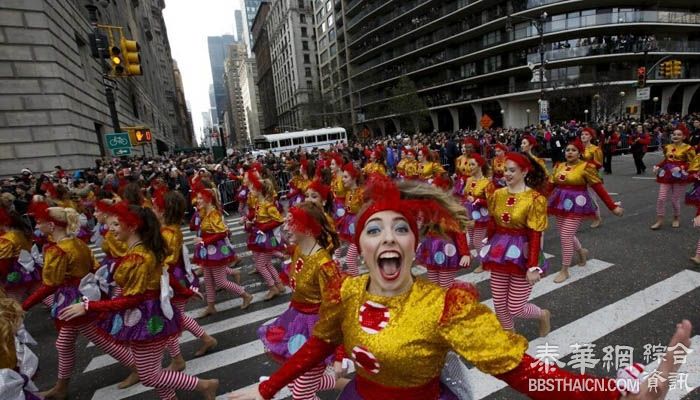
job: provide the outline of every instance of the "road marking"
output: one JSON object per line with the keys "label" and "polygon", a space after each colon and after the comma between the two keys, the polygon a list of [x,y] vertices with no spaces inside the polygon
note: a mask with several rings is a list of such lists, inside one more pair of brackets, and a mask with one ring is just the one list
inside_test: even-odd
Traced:
{"label": "road marking", "polygon": [[[681,376],[687,377],[687,383],[686,387],[677,387],[669,391],[665,398],[667,400],[680,400],[690,392],[685,389],[688,388],[692,390],[700,385],[700,357],[700,336],[697,335],[691,338],[691,346],[692,352],[687,355],[686,362],[682,364],[678,372],[677,378],[680,380]],[[658,365],[658,363],[654,362],[645,367],[645,372],[651,373]]]}
{"label": "road marking", "polygon": [[[545,338],[538,338],[530,342],[528,353],[532,355],[536,354],[538,346],[546,344],[557,347],[559,358],[563,358],[572,352],[570,345],[576,343],[593,343],[600,338],[625,326],[647,314],[700,287],[700,272],[685,270],[677,274],[631,295],[614,303],[599,309],[560,328],[553,331]],[[469,380],[475,398],[480,399],[508,386],[501,381],[472,367],[469,371]]]}
{"label": "road marking", "polygon": [[[259,339],[233,348],[227,349],[188,361],[187,366],[186,373],[194,375],[213,370],[225,366],[241,362],[264,353],[264,349]],[[597,260],[589,260],[594,265],[590,268],[577,268],[583,271],[576,274],[577,279],[573,279],[573,270],[572,273],[572,278],[558,285],[553,285],[542,284],[543,288],[537,293],[538,297],[557,289],[561,288],[586,276],[590,276],[613,265]],[[116,384],[97,390],[92,399],[112,399],[123,398],[145,392],[152,389],[140,385],[118,392],[121,397],[113,397],[115,392]],[[97,369],[116,362],[107,355],[100,355],[92,360],[84,372],[88,372],[92,370]],[[481,303],[487,304],[488,300]],[[256,352],[251,349],[260,350]],[[222,365],[223,360],[227,360]],[[101,361],[96,362],[97,358]],[[232,301],[241,301],[238,299]]]}
{"label": "road marking", "polygon": [[636,177],[632,177],[632,179],[643,180],[656,180],[656,177],[638,177],[634,176]]}

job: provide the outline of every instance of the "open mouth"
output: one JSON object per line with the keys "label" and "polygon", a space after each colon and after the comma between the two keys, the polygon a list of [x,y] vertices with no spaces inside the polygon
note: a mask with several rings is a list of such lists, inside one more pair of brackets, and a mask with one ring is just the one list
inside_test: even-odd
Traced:
{"label": "open mouth", "polygon": [[402,261],[401,255],[395,251],[387,251],[380,254],[377,263],[382,278],[388,281],[394,281],[399,277],[401,269]]}

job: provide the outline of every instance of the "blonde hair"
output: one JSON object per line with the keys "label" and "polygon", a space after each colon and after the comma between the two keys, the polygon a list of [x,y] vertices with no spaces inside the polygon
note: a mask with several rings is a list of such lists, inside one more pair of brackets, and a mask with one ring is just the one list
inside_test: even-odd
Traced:
{"label": "blonde hair", "polygon": [[75,235],[79,230],[80,225],[79,220],[79,215],[76,210],[70,208],[54,207],[50,207],[48,210],[49,215],[56,220],[61,222],[65,222],[67,225],[65,229],[67,234],[71,235]]}
{"label": "blonde hair", "polygon": [[0,299],[0,360],[9,360],[9,365],[0,365],[0,368],[13,368],[17,365],[15,342],[14,338],[23,321],[24,312],[20,304],[12,298],[4,297]]}
{"label": "blonde hair", "polygon": [[401,198],[406,199],[414,199],[431,200],[435,201],[446,210],[459,225],[462,230],[466,229],[468,218],[465,208],[449,193],[441,190],[425,183],[407,180],[396,184],[401,194]]}

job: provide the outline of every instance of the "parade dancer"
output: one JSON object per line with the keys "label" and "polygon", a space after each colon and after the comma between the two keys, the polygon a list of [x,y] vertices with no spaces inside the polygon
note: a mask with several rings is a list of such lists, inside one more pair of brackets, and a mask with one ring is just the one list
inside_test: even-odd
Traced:
{"label": "parade dancer", "polygon": [[657,230],[662,227],[664,220],[666,203],[670,195],[673,212],[673,218],[672,227],[677,229],[680,225],[680,208],[681,198],[685,192],[685,188],[692,179],[688,171],[691,162],[695,159],[696,155],[695,149],[690,145],[683,142],[688,133],[684,126],[674,129],[671,135],[671,143],[664,146],[664,158],[661,162],[654,166],[654,171],[657,176],[656,180],[659,185],[659,190],[656,207],[657,219],[655,223],[649,227],[653,230]]}
{"label": "parade dancer", "polygon": [[[116,342],[100,332],[93,318],[87,316],[67,321],[60,319],[60,312],[74,304],[79,303],[84,296],[97,300],[101,297],[99,289],[96,285],[85,285],[90,279],[86,277],[94,267],[95,263],[91,250],[85,243],[75,237],[78,230],[78,214],[73,208],[49,207],[45,204],[37,203],[30,206],[39,230],[46,235],[50,235],[52,241],[43,246],[44,265],[42,271],[42,285],[25,300],[22,306],[24,310],[28,310],[48,296],[54,294],[54,300],[51,310],[51,316],[54,320],[57,331],[56,347],[58,354],[58,379],[53,388],[41,395],[45,398],[66,399],[68,392],[68,385],[75,366],[75,347],[78,334],[81,334],[103,351],[117,360],[123,365],[132,368],[136,363],[128,347]],[[128,378],[119,384],[119,388],[125,388],[138,382],[138,376],[134,372]]]}
{"label": "parade dancer", "polygon": [[537,162],[542,168],[547,174],[548,172],[545,160],[536,156],[534,153],[538,146],[537,138],[529,134],[527,134],[522,136],[520,148],[520,151],[528,156]]}
{"label": "parade dancer", "polygon": [[[319,319],[311,336],[297,352],[267,380],[255,386],[239,390],[229,395],[229,400],[248,400],[271,399],[282,388],[323,361],[341,344],[353,355],[357,371],[353,380],[344,387],[339,400],[377,400],[398,399],[421,400],[444,400],[457,398],[448,385],[441,384],[440,375],[448,351],[453,350],[480,370],[504,381],[516,390],[535,400],[596,400],[619,399],[621,395],[612,379],[576,374],[557,368],[546,368],[541,361],[527,354],[528,342],[526,338],[503,330],[491,310],[479,303],[477,290],[469,284],[454,285],[446,291],[427,281],[413,278],[411,270],[418,240],[417,218],[445,218],[448,222],[457,218],[456,214],[444,216],[446,210],[428,199],[420,201],[406,200],[398,190],[388,191],[384,185],[358,219],[358,242],[369,271],[367,275],[335,281],[327,286],[319,312]],[[691,323],[687,320],[678,325],[669,346],[690,346]],[[667,383],[654,398],[656,387],[648,382],[640,384],[641,395],[627,395],[626,400],[659,398],[668,388]],[[669,350],[657,373],[666,379],[679,368]],[[531,380],[558,380],[557,390],[538,391],[530,385]],[[543,200],[541,206],[542,222],[546,221]],[[454,201],[453,209],[461,210],[461,206]]]}
{"label": "parade dancer", "polygon": [[370,151],[369,162],[363,167],[362,172],[365,177],[368,177],[373,174],[387,175],[386,168],[381,148],[377,148],[371,152]]}
{"label": "parade dancer", "polygon": [[[317,178],[310,184],[306,192],[306,200],[316,204],[321,207],[327,220],[328,220],[332,228],[332,230],[335,234],[335,223],[332,217],[331,195],[331,188],[323,183],[320,179]],[[335,246],[334,251],[339,246]]]}
{"label": "parade dancer", "polygon": [[[481,155],[477,154],[473,154],[468,164],[471,177],[466,182],[463,196],[465,199],[464,204],[467,211],[467,216],[470,221],[468,224],[468,231],[472,245],[478,256],[483,246],[483,240],[486,238],[488,225],[490,221],[490,216],[488,209],[487,199],[496,188],[489,177],[490,169],[489,165]],[[474,272],[479,273],[483,272],[483,266],[479,265]]]}
{"label": "parade dancer", "polygon": [[581,246],[576,234],[584,218],[595,218],[597,206],[593,201],[587,188],[592,188],[612,213],[617,216],[623,216],[623,209],[613,201],[604,187],[596,165],[580,159],[585,150],[583,143],[578,138],[567,145],[565,152],[565,162],[558,164],[549,179],[552,189],[548,202],[548,213],[555,216],[560,237],[562,253],[562,269],[554,279],[554,283],[560,283],[569,278],[568,270],[571,265],[574,251],[579,255],[579,266],[585,266],[589,251]]}
{"label": "parade dancer", "polygon": [[416,179],[418,175],[418,163],[416,159],[416,155],[415,150],[404,147],[402,150],[402,157],[398,164],[396,168],[398,180]]}
{"label": "parade dancer", "polygon": [[489,228],[488,241],[481,250],[480,255],[483,268],[491,272],[490,283],[496,315],[504,330],[515,331],[514,318],[539,319],[539,334],[542,338],[550,332],[550,312],[528,302],[533,286],[545,272],[546,266],[541,260],[542,236],[547,227],[547,217],[546,198],[537,191],[546,182],[546,175],[539,163],[525,155],[517,153],[507,153],[505,177],[508,186],[497,190],[488,198],[488,210],[492,218],[492,224]]}
{"label": "parade dancer", "polygon": [[109,338],[127,346],[131,351],[140,380],[146,386],[155,388],[160,399],[176,399],[175,390],[200,391],[207,400],[214,400],[218,384],[217,380],[204,380],[175,371],[164,370],[161,366],[164,351],[171,336],[179,334],[179,311],[170,307],[167,271],[162,267],[165,257],[166,246],[160,232],[160,225],[155,215],[150,209],[121,202],[111,207],[109,221],[110,229],[119,240],[127,243],[128,251],[120,261],[115,273],[115,281],[123,293],[115,299],[93,301],[85,297],[80,301],[58,311],[58,317],[64,324],[85,318],[103,317],[98,324],[100,331],[98,337]]}
{"label": "parade dancer", "polygon": [[455,177],[453,189],[453,194],[463,201],[463,195],[466,182],[470,175],[469,161],[473,153],[478,155],[479,143],[476,139],[469,137],[464,140],[462,150],[462,154],[455,161]]}
{"label": "parade dancer", "polygon": [[428,148],[424,146],[418,152],[417,158],[419,163],[418,168],[418,175],[419,179],[431,185],[435,178],[444,174],[445,172],[444,168],[438,163],[433,160],[433,154]]}
{"label": "parade dancer", "polygon": [[288,185],[289,187],[289,191],[287,197],[290,206],[298,204],[305,200],[305,193],[310,182],[307,171],[309,167],[307,159],[302,159],[300,164],[298,164],[292,161],[292,168],[293,176]]}
{"label": "parade dancer", "polygon": [[[582,130],[580,136],[581,141],[583,144],[585,149],[581,157],[581,159],[594,165],[598,171],[600,176],[600,171],[603,166],[603,153],[599,146],[598,146],[590,142],[598,137],[595,129],[587,127]],[[596,229],[602,224],[602,220],[600,212],[600,208],[595,198],[593,200],[596,207],[596,213],[595,218],[590,227]]]}
{"label": "parade dancer", "polygon": [[267,285],[269,289],[263,300],[269,300],[285,292],[284,286],[272,262],[273,255],[282,252],[284,248],[281,238],[281,226],[284,220],[274,202],[272,195],[274,191],[272,183],[268,180],[260,181],[255,174],[249,174],[251,195],[255,198],[255,207],[249,213],[245,222],[246,228],[249,232],[247,247],[252,252],[255,268]]}
{"label": "parade dancer", "polygon": [[[203,342],[194,357],[202,356],[217,345],[217,340],[207,334],[201,326],[191,317],[185,315],[185,304],[192,295],[198,294],[199,280],[193,273],[183,251],[184,241],[180,225],[185,213],[186,201],[182,194],[174,191],[159,190],[154,193],[153,200],[153,209],[161,224],[161,233],[167,249],[164,263],[167,267],[171,286],[174,290],[174,296],[171,304],[180,312],[179,317],[182,330],[187,330]],[[179,335],[173,335],[168,344],[168,351],[172,360],[169,369],[180,371],[185,370],[185,362],[180,351]]]}
{"label": "parade dancer", "polygon": [[[290,208],[285,228],[293,235],[296,246],[287,275],[287,282],[292,291],[290,307],[272,323],[263,325],[258,330],[258,335],[270,355],[277,361],[283,363],[291,356],[311,337],[313,328],[318,321],[318,312],[323,294],[330,282],[337,280],[340,276],[340,271],[331,257],[332,252],[339,243],[333,228],[319,206],[309,201]],[[327,362],[321,362],[293,381],[290,386],[293,400],[316,400],[316,392],[335,388],[336,376],[325,374]]]}
{"label": "parade dancer", "polygon": [[25,330],[22,335],[24,312],[18,302],[11,298],[5,297],[0,288],[0,383],[0,398],[11,400],[40,400],[36,393],[37,389],[32,380],[33,375],[36,371],[38,366],[38,358],[25,344],[20,337],[23,336],[32,343],[37,344]]}
{"label": "parade dancer", "polygon": [[11,297],[18,301],[22,301],[28,292],[41,281],[40,266],[36,265],[31,255],[32,247],[31,242],[32,232],[31,228],[14,209],[8,209],[0,206],[0,253],[0,285],[7,293]]}
{"label": "parade dancer", "polygon": [[363,202],[363,189],[358,183],[360,177],[360,173],[355,167],[353,163],[349,161],[343,168],[343,185],[346,191],[344,207],[342,210],[342,216],[336,225],[339,237],[343,242],[347,244],[347,249],[345,261],[346,267],[346,273],[352,276],[359,276],[358,259],[358,249],[353,240],[355,233],[355,225],[357,214],[362,206]]}
{"label": "parade dancer", "polygon": [[100,262],[95,274],[101,281],[101,288],[106,296],[111,298],[118,295],[119,288],[115,287],[113,278],[114,270],[120,259],[127,252],[127,247],[125,243],[121,242],[115,238],[114,234],[110,232],[107,223],[109,209],[115,202],[110,199],[104,199],[97,201],[96,206],[95,216],[98,223],[96,228],[98,233],[96,242],[99,244],[105,255]]}
{"label": "parade dancer", "polygon": [[508,151],[508,148],[504,144],[498,143],[494,145],[494,157],[491,161],[491,172],[492,174],[491,179],[496,189],[497,188],[501,188],[506,186],[506,182],[504,177],[505,169],[505,161],[506,163],[505,155]]}
{"label": "parade dancer", "polygon": [[343,157],[337,153],[330,153],[330,162],[331,180],[330,185],[333,197],[332,214],[333,217],[336,222],[344,215],[344,205],[346,190],[343,184],[343,165],[344,167]]}
{"label": "parade dancer", "polygon": [[237,257],[229,238],[229,231],[219,210],[215,192],[211,189],[201,188],[196,191],[196,202],[201,218],[200,236],[195,239],[193,263],[201,266],[204,272],[207,306],[200,318],[215,314],[216,290],[222,288],[232,294],[239,295],[242,299],[241,309],[247,308],[253,299],[251,295],[246,292],[244,288],[227,279],[227,267],[236,261]]}

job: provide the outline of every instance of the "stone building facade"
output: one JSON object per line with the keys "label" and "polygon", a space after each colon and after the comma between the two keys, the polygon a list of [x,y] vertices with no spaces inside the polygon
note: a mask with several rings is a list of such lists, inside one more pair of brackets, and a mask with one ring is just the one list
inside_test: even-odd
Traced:
{"label": "stone building facade", "polygon": [[102,78],[102,68],[97,59],[92,58],[88,36],[92,31],[88,18],[87,5],[97,4],[100,23],[124,27],[125,36],[139,42],[143,76],[117,79],[115,96],[121,128],[139,125],[150,126],[154,143],[135,150],[135,154],[149,155],[171,151],[175,145],[173,124],[176,120],[176,98],[172,59],[165,25],[162,14],[165,4],[163,0],[132,0],[129,7],[117,7],[113,2],[84,0],[3,0],[0,12],[0,175],[11,175],[26,167],[38,172],[52,170],[55,164],[69,170],[94,166],[95,157],[108,154],[103,134],[113,131]]}
{"label": "stone building facade", "polygon": [[252,146],[254,139],[261,134],[260,128],[263,123],[263,118],[261,110],[260,99],[259,93],[256,86],[257,71],[255,59],[251,57],[246,57],[245,61],[239,65],[239,78],[247,131],[247,137],[239,137],[239,144],[246,143]]}
{"label": "stone building facade", "polygon": [[228,46],[224,66],[224,83],[226,88],[227,98],[226,117],[224,125],[228,127],[225,133],[227,142],[226,147],[234,147],[243,144],[239,141],[247,142],[247,131],[240,80],[240,65],[245,62],[247,55],[246,45],[242,42],[237,42]]}
{"label": "stone building facade", "polygon": [[270,11],[271,6],[270,2],[265,0],[260,3],[255,16],[251,25],[251,31],[253,38],[253,46],[252,50],[256,61],[256,67],[257,71],[256,84],[261,102],[261,112],[263,120],[261,127],[261,134],[267,134],[274,133],[278,124],[274,82],[272,74],[272,64],[270,51],[269,36],[266,21]]}

